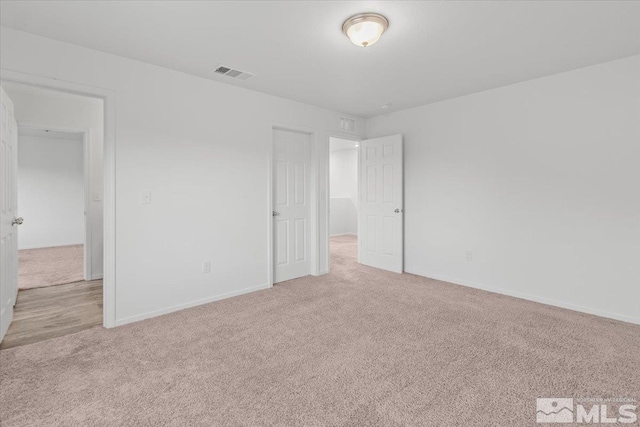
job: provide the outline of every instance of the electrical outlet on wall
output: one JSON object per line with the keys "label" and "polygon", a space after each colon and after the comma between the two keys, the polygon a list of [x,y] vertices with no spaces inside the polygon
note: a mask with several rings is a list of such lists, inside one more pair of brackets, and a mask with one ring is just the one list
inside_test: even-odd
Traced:
{"label": "electrical outlet on wall", "polygon": [[466,254],[466,260],[467,262],[471,262],[473,259],[473,252],[471,251],[467,251]]}
{"label": "electrical outlet on wall", "polygon": [[211,262],[209,261],[205,261],[202,265],[202,272],[203,274],[207,274],[211,272]]}

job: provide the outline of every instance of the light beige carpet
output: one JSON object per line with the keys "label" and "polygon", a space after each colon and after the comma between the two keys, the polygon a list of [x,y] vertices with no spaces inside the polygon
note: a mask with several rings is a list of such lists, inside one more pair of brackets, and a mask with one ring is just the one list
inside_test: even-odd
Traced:
{"label": "light beige carpet", "polygon": [[84,245],[71,245],[67,246],[63,246],[44,248],[20,250],[18,255],[19,257],[19,266],[18,283],[19,289],[28,289],[70,283],[80,281],[84,279]]}
{"label": "light beige carpet", "polygon": [[355,243],[347,238],[332,239],[332,274],[295,280],[268,289],[109,330],[98,328],[27,346],[0,351],[0,418],[5,426],[466,426],[535,426],[536,397],[640,397],[640,327],[624,323],[410,275],[398,275],[355,264]]}

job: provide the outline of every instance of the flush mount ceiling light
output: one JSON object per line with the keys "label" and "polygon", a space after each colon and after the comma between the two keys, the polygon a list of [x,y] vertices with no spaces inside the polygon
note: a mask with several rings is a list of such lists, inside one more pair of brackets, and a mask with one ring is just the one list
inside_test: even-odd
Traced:
{"label": "flush mount ceiling light", "polygon": [[365,13],[361,14],[355,15],[345,21],[343,25],[343,31],[356,46],[366,47],[370,46],[377,42],[381,36],[388,27],[388,20],[382,15],[374,13]]}

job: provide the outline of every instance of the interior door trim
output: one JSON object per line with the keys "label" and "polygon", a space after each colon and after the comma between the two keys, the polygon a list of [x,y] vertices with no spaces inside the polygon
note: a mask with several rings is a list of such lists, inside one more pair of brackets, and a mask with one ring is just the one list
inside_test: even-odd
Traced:
{"label": "interior door trim", "polygon": [[104,146],[103,159],[104,173],[103,214],[104,240],[103,254],[104,258],[103,269],[103,326],[107,328],[116,327],[116,227],[115,202],[116,192],[115,173],[116,127],[115,123],[116,115],[116,92],[110,89],[88,86],[83,84],[33,75],[0,68],[0,80],[9,81],[62,92],[102,99],[103,100],[104,126]]}

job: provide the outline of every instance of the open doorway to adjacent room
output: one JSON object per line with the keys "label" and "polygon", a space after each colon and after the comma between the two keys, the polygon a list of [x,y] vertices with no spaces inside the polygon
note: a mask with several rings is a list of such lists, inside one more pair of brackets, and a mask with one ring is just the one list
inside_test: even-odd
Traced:
{"label": "open doorway to adjacent room", "polygon": [[19,262],[18,277],[18,289],[32,289],[90,280],[91,274],[90,252],[90,234],[85,231],[85,146],[86,132],[57,130],[27,126],[18,126],[18,212],[23,221],[19,228],[18,251]]}
{"label": "open doorway to adjacent room", "polygon": [[15,202],[16,210],[12,240],[17,247],[17,296],[14,301],[13,317],[2,343],[2,349],[32,343],[76,332],[103,324],[103,162],[104,106],[101,99],[60,92],[23,84],[2,81],[2,87],[7,106],[12,106],[16,124],[17,138],[14,142],[17,153],[15,167],[6,169],[15,181]]}
{"label": "open doorway to adjacent room", "polygon": [[329,171],[329,251],[331,268],[338,264],[342,265],[358,262],[358,212],[359,202],[358,198],[359,186],[358,182],[359,170],[359,141],[330,137]]}

